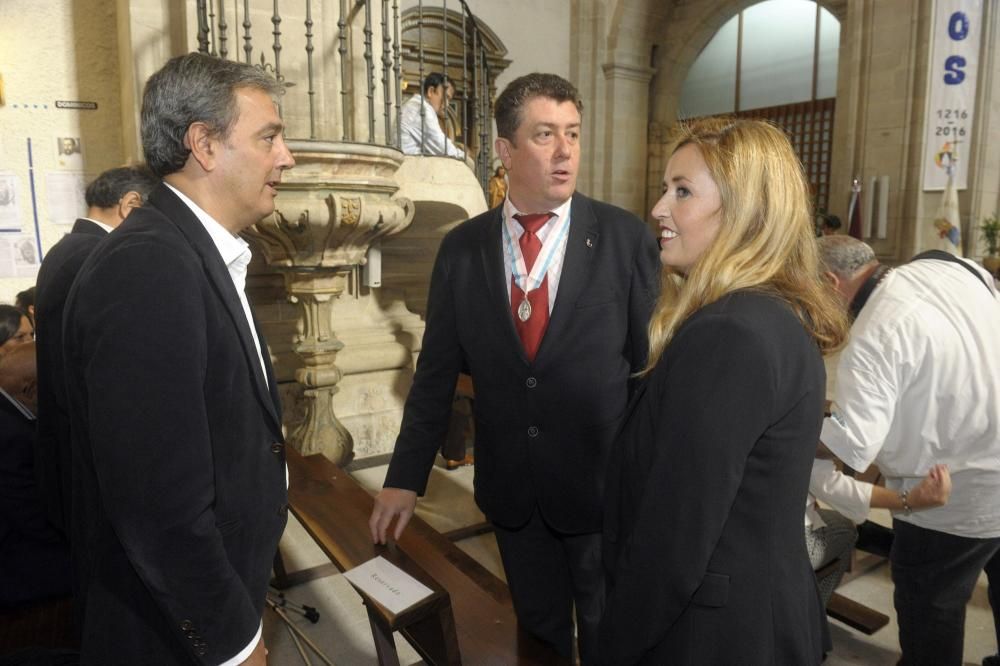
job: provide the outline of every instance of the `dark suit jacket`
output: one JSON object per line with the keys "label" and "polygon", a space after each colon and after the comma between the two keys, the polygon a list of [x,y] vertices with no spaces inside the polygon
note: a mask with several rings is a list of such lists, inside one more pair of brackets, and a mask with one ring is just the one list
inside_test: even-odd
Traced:
{"label": "dark suit jacket", "polygon": [[803,516],[810,473],[821,426],[826,376],[818,348],[786,303],[759,293],[737,292],[701,309],[685,322],[634,399],[618,442],[621,455],[614,457],[609,475],[603,551],[608,579],[608,597],[600,633],[601,664],[816,665],[823,659],[825,616],[803,539]]}
{"label": "dark suit jacket", "polygon": [[65,309],[64,351],[73,443],[73,549],[79,576],[83,623],[83,662],[93,664],[221,663],[249,644],[260,622],[273,557],[287,518],[284,454],[275,382],[266,348],[267,384],[237,292],[213,242],[194,214],[163,184],[89,256],[71,290]]}
{"label": "dark suit jacket", "polygon": [[501,246],[501,208],[493,209],[460,225],[446,235],[439,250],[431,280],[423,344],[385,485],[423,492],[435,454],[445,436],[458,372],[467,368],[475,386],[475,498],[488,519],[509,528],[524,525],[537,505],[550,525],[570,534],[599,531],[605,472],[613,439],[628,400],[629,376],[643,366],[647,349],[646,327],[658,286],[659,266],[656,243],[648,227],[627,211],[575,194],[571,206],[571,221],[565,260],[550,321],[534,362],[528,363],[514,326],[506,284],[510,281]]}
{"label": "dark suit jacket", "polygon": [[69,595],[70,589],[70,561],[68,544],[49,522],[36,484],[34,467],[35,420],[24,415],[7,395],[0,393],[0,609],[14,608],[34,601]]}
{"label": "dark suit jacket", "polygon": [[87,257],[108,234],[104,229],[88,219],[77,219],[70,233],[57,242],[45,256],[38,273],[36,285],[35,322],[38,375],[38,431],[36,472],[51,521],[67,535],[69,530],[71,485],[70,480],[71,459],[69,416],[67,412],[62,350],[63,309],[72,283]]}

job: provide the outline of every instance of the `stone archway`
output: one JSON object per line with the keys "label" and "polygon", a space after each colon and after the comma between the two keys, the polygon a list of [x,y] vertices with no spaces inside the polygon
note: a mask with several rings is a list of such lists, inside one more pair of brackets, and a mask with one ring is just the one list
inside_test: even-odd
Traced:
{"label": "stone archway", "polygon": [[[667,132],[678,117],[678,106],[683,85],[690,69],[697,57],[722,26],[739,12],[757,4],[763,0],[724,0],[715,2],[700,2],[677,6],[659,22],[649,21],[648,31],[652,49],[656,55],[653,65],[656,71],[650,89],[648,144],[649,152],[646,177],[646,209],[648,210],[659,196],[661,178],[666,160],[664,153]],[[842,22],[847,12],[847,0],[821,0],[816,3],[830,12]],[[617,0],[619,6],[632,3],[625,0]],[[656,5],[655,0],[645,0],[646,5]]]}

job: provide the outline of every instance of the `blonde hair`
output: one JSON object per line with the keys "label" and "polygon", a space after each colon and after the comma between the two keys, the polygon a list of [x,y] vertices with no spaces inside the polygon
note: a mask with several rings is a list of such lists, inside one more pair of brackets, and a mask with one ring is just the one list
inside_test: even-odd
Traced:
{"label": "blonde hair", "polygon": [[764,121],[726,118],[710,118],[677,125],[669,155],[686,145],[697,146],[720,193],[722,207],[719,234],[684,276],[667,267],[663,272],[661,293],[649,326],[649,356],[645,374],[656,365],[676,331],[694,312],[732,292],[748,289],[774,294],[787,302],[823,352],[833,351],[845,343],[848,327],[846,315],[831,289],[821,281],[808,187],[799,161],[783,131]]}

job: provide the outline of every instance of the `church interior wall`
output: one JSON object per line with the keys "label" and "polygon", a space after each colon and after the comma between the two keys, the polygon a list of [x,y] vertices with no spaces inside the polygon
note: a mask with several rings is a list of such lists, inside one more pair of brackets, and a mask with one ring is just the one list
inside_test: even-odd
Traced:
{"label": "church interior wall", "polygon": [[[35,237],[35,212],[42,251],[47,251],[71,227],[53,222],[53,216],[71,224],[78,212],[72,205],[50,206],[53,199],[66,203],[66,195],[78,197],[81,209],[83,200],[82,183],[95,175],[122,162],[121,103],[118,84],[119,68],[115,5],[99,0],[80,0],[70,3],[59,0],[39,0],[31,2],[0,2],[0,75],[3,81],[4,104],[0,108],[0,179],[14,182],[16,201],[8,209],[16,214],[16,221],[5,217],[0,236],[0,251],[6,251],[14,238]],[[33,285],[38,266],[0,256],[0,271],[14,267],[21,274],[15,278],[0,272],[0,302],[12,303],[17,292]],[[60,155],[58,138],[79,139],[80,154]],[[57,108],[56,102],[94,102],[96,109]]]}

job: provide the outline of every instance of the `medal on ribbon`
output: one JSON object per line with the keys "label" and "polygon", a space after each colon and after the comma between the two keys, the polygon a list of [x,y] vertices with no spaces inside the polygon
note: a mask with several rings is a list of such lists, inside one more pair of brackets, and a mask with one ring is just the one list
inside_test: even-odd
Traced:
{"label": "medal on ribbon", "polygon": [[515,283],[525,296],[517,308],[517,317],[522,322],[527,322],[532,314],[532,307],[527,298],[528,293],[538,288],[545,278],[548,268],[552,261],[555,254],[561,246],[563,238],[568,232],[571,217],[567,214],[557,221],[557,227],[550,232],[547,242],[543,242],[543,247],[530,272],[526,268],[526,263],[519,244],[515,243],[506,222],[502,225],[504,238],[509,254],[513,259],[513,263],[511,275]]}
{"label": "medal on ribbon", "polygon": [[526,322],[530,318],[532,311],[531,305],[527,299],[526,294],[525,297],[521,302],[518,307],[517,311],[518,317],[522,322]]}

